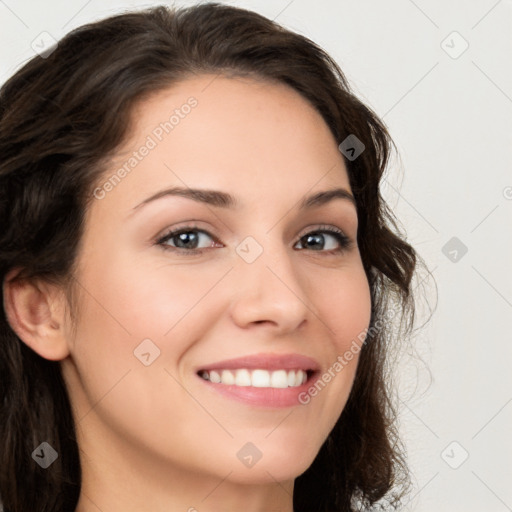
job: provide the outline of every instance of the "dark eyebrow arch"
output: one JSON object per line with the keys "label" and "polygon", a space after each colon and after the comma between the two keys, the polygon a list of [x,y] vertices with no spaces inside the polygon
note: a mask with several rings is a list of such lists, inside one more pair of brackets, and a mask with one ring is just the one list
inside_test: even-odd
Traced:
{"label": "dark eyebrow arch", "polygon": [[353,195],[347,190],[343,188],[330,189],[332,190],[322,191],[305,198],[300,202],[299,207],[300,210],[323,205],[335,199],[345,199],[349,201],[356,207],[356,201]]}
{"label": "dark eyebrow arch", "polygon": [[[151,202],[166,196],[178,196],[187,198],[213,206],[233,209],[238,207],[239,203],[235,197],[229,194],[224,192],[206,189],[199,189],[176,187],[172,187],[167,189],[160,191],[144,200],[132,209],[135,210]],[[356,202],[354,196],[347,190],[343,188],[338,188],[316,193],[301,200],[299,204],[299,209],[302,210],[323,205],[335,199],[343,199],[347,200],[356,206]]]}

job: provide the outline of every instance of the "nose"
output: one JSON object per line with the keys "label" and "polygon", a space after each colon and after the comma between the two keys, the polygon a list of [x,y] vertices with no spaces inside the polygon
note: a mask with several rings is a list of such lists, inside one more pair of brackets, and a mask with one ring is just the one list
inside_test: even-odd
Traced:
{"label": "nose", "polygon": [[293,261],[293,254],[283,247],[271,249],[267,246],[256,260],[250,263],[238,256],[232,276],[236,284],[236,289],[231,304],[231,315],[234,322],[241,328],[247,328],[254,324],[266,325],[276,333],[286,333],[294,331],[303,325],[312,311],[312,307],[307,300],[306,280],[301,277]]}

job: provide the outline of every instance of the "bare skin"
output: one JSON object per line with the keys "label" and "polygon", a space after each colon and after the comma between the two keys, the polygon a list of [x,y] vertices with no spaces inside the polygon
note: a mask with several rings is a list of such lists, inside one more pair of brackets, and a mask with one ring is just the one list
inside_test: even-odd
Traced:
{"label": "bare skin", "polygon": [[[299,201],[317,192],[341,187],[351,193],[347,172],[336,141],[318,112],[291,87],[252,80],[202,75],[186,80],[139,103],[132,132],[105,174],[105,181],[152,137],[158,142],[118,184],[103,188],[88,210],[76,277],[80,292],[79,319],[74,333],[61,289],[39,281],[3,287],[8,319],[22,340],[44,358],[60,361],[77,425],[83,477],[77,512],[151,512],[293,511],[294,479],[308,469],[345,406],[357,368],[358,354],[308,403],[272,409],[235,401],[215,392],[198,377],[196,368],[221,360],[262,353],[297,353],[314,358],[324,374],[369,325],[372,302],[357,243],[357,214],[353,202],[340,197],[321,205],[299,211]],[[166,196],[134,209],[149,196],[173,186],[218,190],[235,196],[239,206],[227,209],[178,196]],[[178,236],[157,244],[172,229],[192,226],[199,235],[198,254],[177,249]],[[158,141],[153,131],[192,96],[198,104]],[[133,353],[147,338],[161,351],[147,367]],[[263,455],[251,468],[243,464],[236,453],[250,441]],[[263,252],[250,264],[236,250],[247,237],[254,239],[246,250]],[[321,232],[319,251],[304,242],[305,234]],[[326,228],[338,228],[351,240],[347,249]]]}

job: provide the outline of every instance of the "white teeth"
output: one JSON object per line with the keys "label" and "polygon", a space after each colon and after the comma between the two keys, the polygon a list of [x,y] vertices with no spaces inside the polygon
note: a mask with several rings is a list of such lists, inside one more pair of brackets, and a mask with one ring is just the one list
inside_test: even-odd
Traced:
{"label": "white teeth", "polygon": [[[242,369],[243,370],[238,370],[235,375],[234,382],[237,386],[251,386],[251,376],[248,370]],[[229,382],[222,379],[222,383],[226,384]],[[232,372],[226,370],[226,372],[231,374]]]}
{"label": "white teeth", "polygon": [[288,378],[287,374],[285,370],[280,370],[272,372],[270,382],[271,387],[278,388],[284,388],[288,387]]}
{"label": "white teeth", "polygon": [[221,377],[219,373],[213,370],[209,372],[209,380],[214,383],[220,383],[221,381]]}
{"label": "white teeth", "polygon": [[209,380],[213,383],[219,383],[229,385],[278,388],[295,387],[299,386],[305,383],[307,379],[307,372],[303,370],[279,370],[269,371],[262,369],[255,369],[251,371],[247,369],[239,369],[235,370],[220,370],[202,371],[200,374],[203,379]]}
{"label": "white teeth", "polygon": [[270,373],[265,370],[256,369],[252,371],[251,380],[252,386],[257,387],[270,387]]}
{"label": "white teeth", "polygon": [[230,371],[226,370],[223,370],[221,374],[221,382],[227,384],[235,384],[235,379],[233,375]]}

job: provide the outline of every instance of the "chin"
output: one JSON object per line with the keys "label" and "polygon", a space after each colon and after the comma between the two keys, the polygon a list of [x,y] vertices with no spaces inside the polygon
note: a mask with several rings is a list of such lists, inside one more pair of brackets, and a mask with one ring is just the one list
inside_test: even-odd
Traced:
{"label": "chin", "polygon": [[245,484],[264,484],[294,480],[308,469],[311,465],[316,457],[317,453],[305,454],[298,448],[294,453],[286,454],[281,452],[270,454],[263,454],[260,460],[255,463],[252,467],[245,467],[241,464],[237,467],[233,471],[229,478],[230,481]]}

